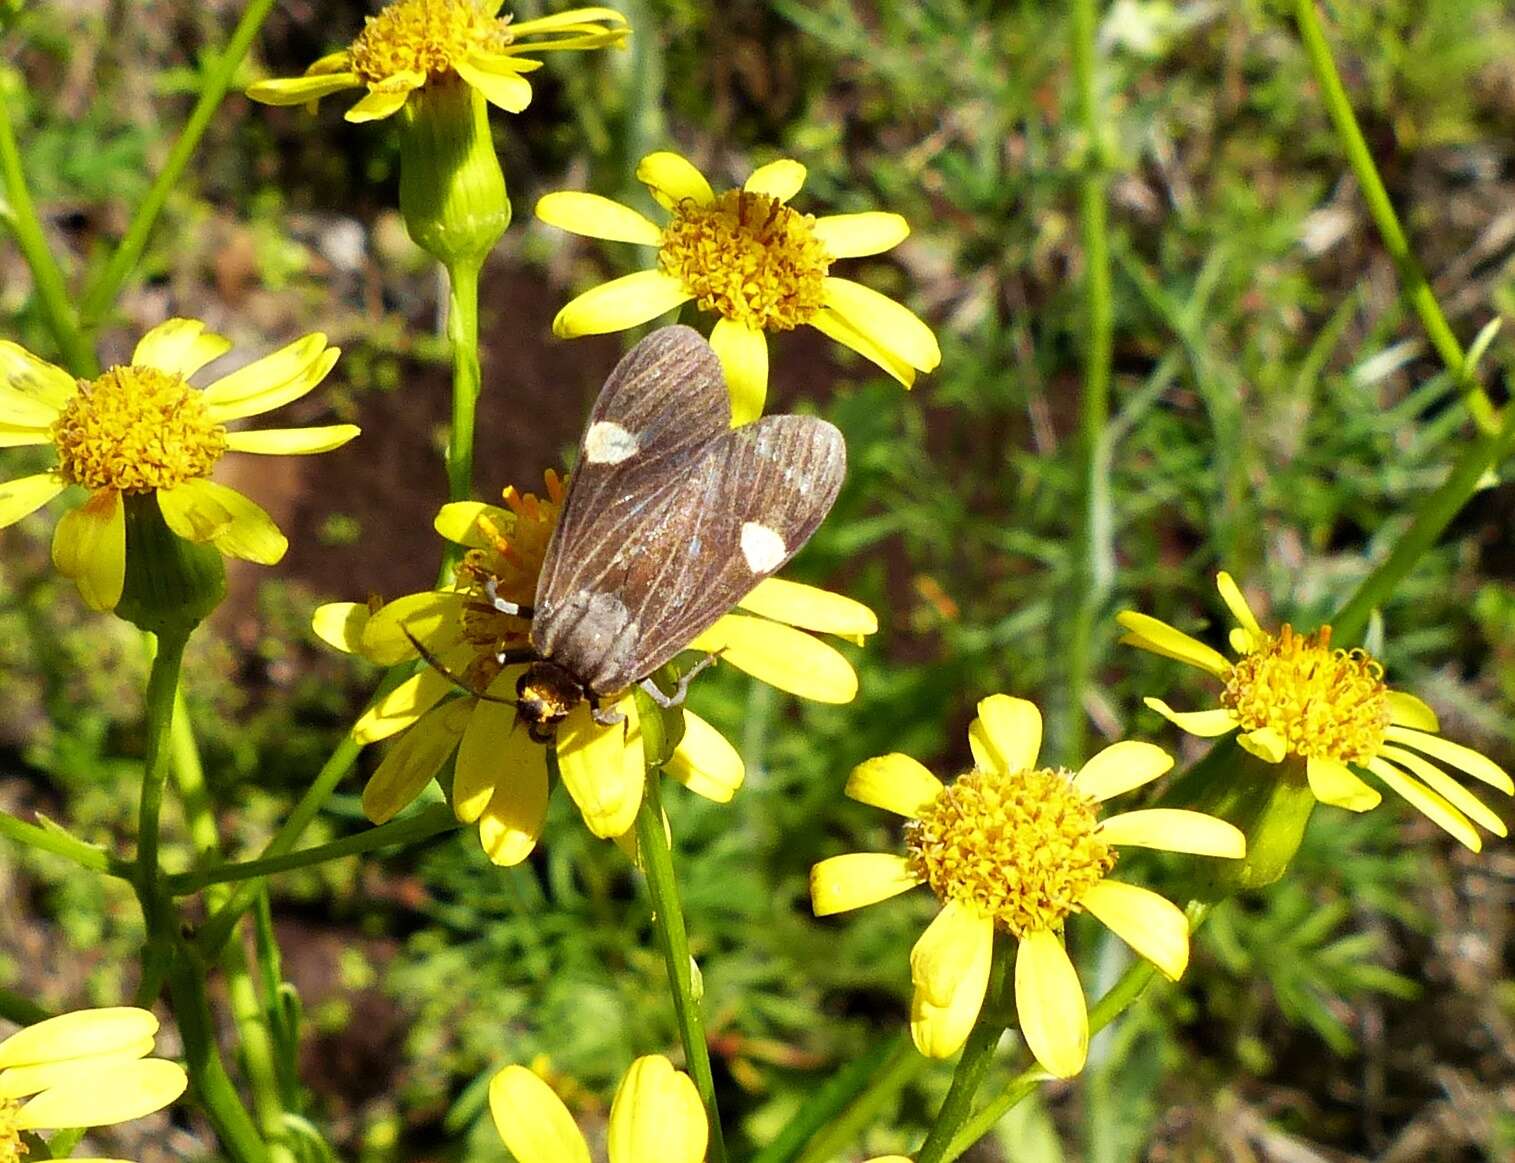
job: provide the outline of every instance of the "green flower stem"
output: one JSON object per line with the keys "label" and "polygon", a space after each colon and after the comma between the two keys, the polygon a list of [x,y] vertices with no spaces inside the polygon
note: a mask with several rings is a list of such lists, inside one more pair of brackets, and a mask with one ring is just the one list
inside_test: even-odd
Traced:
{"label": "green flower stem", "polygon": [[1419,317],[1429,339],[1445,365],[1453,373],[1475,423],[1486,434],[1496,433],[1500,426],[1497,411],[1467,363],[1465,351],[1454,334],[1411,248],[1361,131],[1327,43],[1316,8],[1316,0],[1295,0],[1295,21],[1315,77],[1349,163],[1359,183],[1370,214],[1398,272],[1405,297]]}
{"label": "green flower stem", "polygon": [[269,12],[276,0],[250,0],[224,49],[218,53],[203,54],[207,63],[197,101],[164,165],[137,210],[103,271],[91,283],[85,293],[79,315],[85,328],[93,328],[114,303],[119,292],[141,258],[150,235],[170,195],[180,186],[185,170]]}
{"label": "green flower stem", "polygon": [[447,453],[449,500],[456,502],[472,499],[476,409],[481,389],[481,376],[478,345],[478,298],[480,263],[474,260],[460,260],[447,266],[450,290],[447,329],[453,357],[452,426]]}
{"label": "green flower stem", "polygon": [[81,331],[62,272],[48,245],[39,217],[25,181],[22,162],[10,114],[10,100],[0,92],[0,179],[3,183],[4,199],[0,203],[0,222],[10,229],[32,274],[44,318],[58,348],[71,371],[80,376],[92,376],[99,372],[94,353]]}
{"label": "green flower stem", "polygon": [[32,1025],[55,1015],[30,1000],[8,989],[0,988],[0,1018],[24,1026]]}
{"label": "green flower stem", "polygon": [[146,698],[146,751],[139,809],[138,847],[134,880],[143,911],[150,945],[163,936],[168,912],[160,883],[159,842],[160,819],[164,788],[170,769],[171,748],[170,740],[180,673],[189,631],[159,636],[149,676]]}
{"label": "green flower stem", "polygon": [[706,1109],[710,1127],[709,1163],[725,1163],[726,1152],[714,1091],[714,1082],[699,1002],[694,993],[689,949],[668,836],[665,831],[658,782],[661,774],[655,769],[648,772],[646,793],[636,819],[637,841],[652,907],[656,935],[665,960],[688,1069]]}
{"label": "green flower stem", "polygon": [[938,1163],[945,1158],[955,1134],[971,1116],[973,1099],[991,1064],[994,1052],[1009,1024],[1013,1010],[1010,967],[1014,960],[1014,946],[1010,937],[996,932],[989,979],[984,1002],[977,1020],[969,1035],[956,1068],[949,1091],[924,1142],[915,1157],[918,1163]]}
{"label": "green flower stem", "polygon": [[1060,752],[1069,759],[1084,755],[1088,731],[1082,697],[1093,667],[1093,629],[1110,588],[1109,444],[1106,434],[1109,416],[1113,330],[1110,251],[1108,241],[1108,198],[1109,164],[1097,88],[1095,51],[1096,0],[1075,0],[1070,27],[1071,50],[1079,116],[1087,148],[1080,190],[1080,219],[1084,265],[1083,385],[1081,394],[1079,451],[1083,489],[1082,527],[1076,548],[1071,590],[1072,614],[1066,650],[1066,686],[1060,734]]}
{"label": "green flower stem", "polygon": [[1330,624],[1339,643],[1353,643],[1361,637],[1372,611],[1382,604],[1434,543],[1477,490],[1484,475],[1515,452],[1515,411],[1505,419],[1503,429],[1495,435],[1480,438],[1462,455],[1443,484],[1420,501],[1410,525],[1395,543],[1388,556],[1364,579]]}
{"label": "green flower stem", "polygon": [[801,1113],[751,1163],[775,1163],[795,1157],[795,1151],[804,1146],[795,1163],[831,1163],[846,1151],[896,1097],[900,1090],[923,1071],[930,1061],[916,1051],[908,1031],[901,1031],[834,1075],[803,1108]]}
{"label": "green flower stem", "polygon": [[21,820],[0,811],[0,835],[30,847],[64,857],[85,869],[127,879],[133,875],[131,866],[122,862],[103,849],[86,843],[60,830],[45,828]]}
{"label": "green flower stem", "polygon": [[[448,804],[431,804],[417,813],[332,842],[284,855],[222,865],[180,874],[167,878],[165,882],[168,891],[175,896],[188,895],[210,886],[248,881],[389,847],[416,843],[459,827],[459,823]],[[216,900],[215,904],[224,906],[225,900]]]}

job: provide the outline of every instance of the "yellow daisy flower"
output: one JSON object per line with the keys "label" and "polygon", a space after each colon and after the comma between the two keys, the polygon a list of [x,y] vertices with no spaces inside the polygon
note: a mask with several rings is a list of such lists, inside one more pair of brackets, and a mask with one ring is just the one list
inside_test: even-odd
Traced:
{"label": "yellow daisy flower", "polygon": [[1129,610],[1117,616],[1127,633],[1122,642],[1203,669],[1224,684],[1218,709],[1178,712],[1161,699],[1146,697],[1145,704],[1190,734],[1212,739],[1239,730],[1239,745],[1267,763],[1302,762],[1313,794],[1321,802],[1359,812],[1376,807],[1383,797],[1353,770],[1366,770],[1469,848],[1478,852],[1482,842],[1473,822],[1502,837],[1508,832],[1499,816],[1431,760],[1440,761],[1507,794],[1515,794],[1515,785],[1506,771],[1482,754],[1439,736],[1436,713],[1418,697],[1385,685],[1382,665],[1362,649],[1332,649],[1330,625],[1303,636],[1286,623],[1277,634],[1264,631],[1231,574],[1217,574],[1219,593],[1238,624],[1228,636],[1236,661],[1156,618]]}
{"label": "yellow daisy flower", "polygon": [[403,108],[412,93],[428,85],[460,79],[497,107],[514,114],[523,111],[531,101],[532,89],[525,76],[543,63],[522,54],[566,50],[589,50],[626,42],[625,16],[610,7],[577,8],[534,20],[513,23],[511,14],[498,15],[503,0],[397,0],[365,20],[365,27],[348,48],[326,55],[309,66],[302,77],[269,79],[249,86],[246,96],[261,103],[280,106],[308,104],[342,90],[365,87],[368,93],[348,110],[344,118],[353,123],[385,119]]}
{"label": "yellow daisy flower", "polygon": [[360,434],[356,425],[229,432],[228,423],[270,411],[306,395],[326,377],[340,353],[316,332],[198,389],[187,378],[229,351],[232,343],[196,320],[173,318],[149,331],[137,345],[129,364],[110,368],[92,380],[79,380],[10,342],[0,341],[0,446],[53,445],[59,463],[45,472],[0,484],[0,529],[12,524],[45,505],[71,484],[89,490],[89,499],[60,519],[53,539],[53,564],[76,582],[86,603],[95,610],[112,610],[120,599],[125,574],[127,507],[152,496],[170,530],[186,540],[212,543],[225,555],[268,565],[280,561],[288,544],[265,510],[238,492],[209,478],[224,453],[309,454],[334,450]]}
{"label": "yellow daisy flower", "polygon": [[[150,1057],[159,1023],[150,1012],[129,1006],[78,1011],[42,1021],[19,1031],[0,1042],[0,1161],[12,1163],[27,1154],[20,1133],[112,1125],[144,1117],[175,1102],[187,1088],[187,1075],[179,1064]],[[77,1159],[74,1163],[111,1163],[100,1159]]]}
{"label": "yellow daisy flower", "polygon": [[1070,1077],[1081,1070],[1087,1054],[1088,1026],[1085,999],[1060,933],[1068,914],[1087,910],[1170,979],[1181,977],[1188,960],[1188,921],[1181,909],[1146,888],[1108,879],[1121,844],[1235,859],[1244,855],[1245,839],[1233,825],[1198,812],[1148,808],[1100,818],[1097,804],[1158,778],[1172,766],[1171,756],[1152,744],[1123,740],[1099,752],[1077,772],[1035,767],[1043,729],[1037,707],[1024,700],[998,694],[981,701],[968,735],[975,767],[946,786],[917,761],[898,753],[871,759],[854,769],[846,787],[847,796],[906,817],[905,854],[854,853],[823,860],[811,869],[813,910],[818,917],[869,905],[926,883],[943,907],[913,949],[911,1028],[916,1047],[928,1057],[948,1057],[962,1046],[978,1017],[987,989],[995,930],[1017,939],[1014,987],[1020,1030],[1039,1063],[1055,1076]]}
{"label": "yellow daisy flower", "polygon": [[[498,611],[486,594],[491,583],[500,597],[525,606],[533,603],[538,575],[560,512],[565,484],[549,471],[545,498],[506,489],[503,508],[472,501],[444,505],[434,524],[439,534],[467,548],[451,588],[406,595],[374,611],[357,603],[334,603],[316,611],[314,629],[327,643],[385,666],[417,658],[414,640],[468,687],[498,698],[514,698],[523,666],[500,666],[501,652],[529,647],[529,622]],[[370,708],[354,727],[353,737],[365,744],[407,732],[376,769],[362,796],[366,814],[380,824],[412,802],[456,750],[452,801],[459,820],[477,824],[483,849],[497,865],[519,864],[533,850],[541,831],[548,795],[547,753],[507,704],[459,694],[453,680],[428,665]],[[877,620],[868,608],[843,596],[780,579],[767,579],[742,601],[742,613],[729,613],[689,646],[690,651],[720,652],[720,659],[776,687],[819,702],[844,703],[856,696],[857,676],[843,654],[806,630],[858,639],[877,630]],[[631,828],[644,791],[645,765],[635,697],[628,690],[613,702],[625,721],[601,726],[582,702],[558,730],[555,744],[560,774],[593,834],[619,838]],[[737,750],[709,724],[685,708],[685,732],[666,771],[694,792],[717,802],[729,801],[745,777]]]}
{"label": "yellow daisy flower", "polygon": [[555,335],[569,337],[618,331],[642,324],[692,299],[701,311],[719,316],[709,339],[724,367],[733,400],[733,424],[746,423],[761,414],[768,381],[768,352],[765,332],[786,331],[807,324],[865,356],[909,388],[919,371],[931,372],[941,360],[934,333],[909,309],[864,285],[829,274],[835,260],[881,253],[899,244],[910,232],[904,217],[893,213],[867,212],[815,218],[787,205],[804,184],[806,168],[787,158],[758,168],[740,188],[717,193],[691,162],[673,152],[657,152],[642,158],[636,174],[670,215],[662,228],[632,208],[594,194],[567,191],[551,193],[538,200],[536,215],[546,223],[589,237],[657,247],[656,266],[594,287],[568,303],[554,319]]}

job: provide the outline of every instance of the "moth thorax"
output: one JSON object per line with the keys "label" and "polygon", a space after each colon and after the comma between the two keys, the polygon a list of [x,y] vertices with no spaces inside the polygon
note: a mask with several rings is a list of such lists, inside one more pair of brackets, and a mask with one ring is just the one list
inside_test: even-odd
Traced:
{"label": "moth thorax", "polygon": [[537,742],[546,742],[551,738],[556,728],[585,697],[583,684],[567,669],[553,662],[544,660],[531,664],[517,682],[518,715],[527,724],[529,736]]}

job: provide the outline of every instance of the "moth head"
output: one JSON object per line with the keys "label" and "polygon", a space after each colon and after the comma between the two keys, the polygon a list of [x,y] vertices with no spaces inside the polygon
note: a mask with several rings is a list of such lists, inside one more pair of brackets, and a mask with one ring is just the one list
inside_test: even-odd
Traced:
{"label": "moth head", "polygon": [[531,664],[518,680],[516,685],[518,716],[527,724],[529,736],[537,742],[546,742],[551,739],[557,727],[584,698],[583,685],[562,666],[549,661],[539,661]]}

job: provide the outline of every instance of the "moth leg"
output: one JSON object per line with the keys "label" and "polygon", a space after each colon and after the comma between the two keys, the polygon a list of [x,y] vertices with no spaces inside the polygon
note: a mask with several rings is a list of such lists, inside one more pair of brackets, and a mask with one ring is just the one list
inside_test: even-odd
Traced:
{"label": "moth leg", "polygon": [[719,651],[708,654],[689,670],[680,677],[676,690],[672,695],[665,694],[650,677],[643,680],[640,686],[663,709],[671,709],[681,706],[685,702],[689,686],[693,679],[716,661]]}
{"label": "moth leg", "polygon": [[530,620],[534,615],[534,607],[521,605],[500,597],[497,592],[498,580],[492,576],[484,582],[484,591],[492,606],[497,610],[508,615],[521,617]]}
{"label": "moth leg", "polygon": [[625,714],[614,707],[606,708],[601,705],[599,699],[596,695],[589,693],[586,698],[590,705],[592,718],[595,723],[602,726],[610,726],[625,722],[626,718]]}
{"label": "moth leg", "polygon": [[540,656],[532,649],[508,649],[497,652],[496,661],[502,666],[510,666],[540,661]]}
{"label": "moth leg", "polygon": [[406,628],[402,626],[402,631],[420,656],[429,666],[458,688],[473,697],[485,701],[501,703],[510,706],[518,706],[515,700],[492,695],[471,685],[462,677],[452,671],[428,648],[421,644],[417,638]]}

